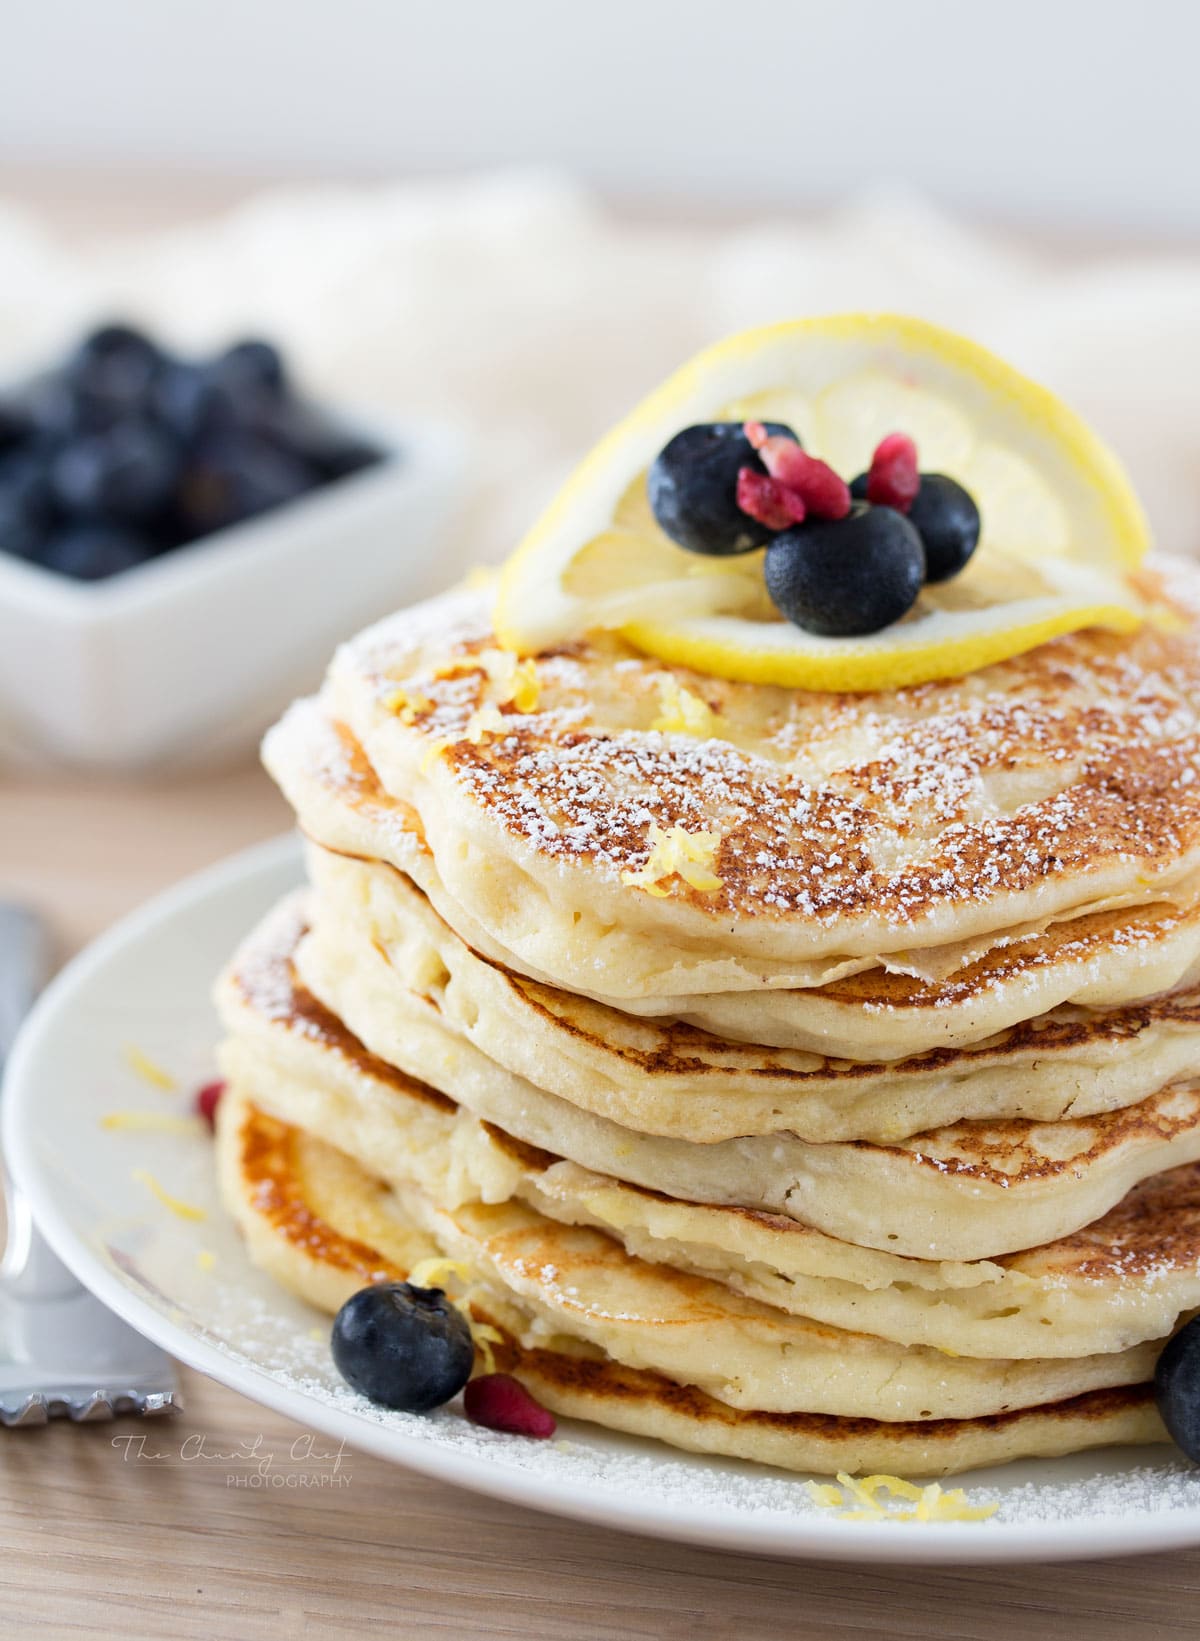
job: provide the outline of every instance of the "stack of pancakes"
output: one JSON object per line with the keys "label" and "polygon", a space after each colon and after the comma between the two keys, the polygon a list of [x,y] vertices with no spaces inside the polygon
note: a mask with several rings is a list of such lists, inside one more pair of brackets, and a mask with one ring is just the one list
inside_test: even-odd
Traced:
{"label": "stack of pancakes", "polygon": [[829,696],[717,680],[652,660],[601,634],[519,664],[496,645],[485,592],[461,591],[390,619],[342,648],[319,697],[296,705],[268,738],[265,757],[308,839],[309,888],[273,912],[220,983],[229,1089],[219,1119],[222,1186],[256,1260],[316,1304],[333,1310],[356,1288],[441,1254],[498,1359],[553,1410],[690,1447],[811,1471],[883,1469],[932,1474],[1025,1455],[1165,1438],[1149,1385],[1161,1343],[1200,1302],[1200,575],[1174,566],[1161,587],[1178,617],[1128,636],[1084,631],[962,679],[866,696]]}

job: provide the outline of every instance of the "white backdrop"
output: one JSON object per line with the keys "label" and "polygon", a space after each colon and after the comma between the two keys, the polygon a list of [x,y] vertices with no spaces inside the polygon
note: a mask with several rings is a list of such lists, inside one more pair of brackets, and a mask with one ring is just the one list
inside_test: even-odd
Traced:
{"label": "white backdrop", "polygon": [[1199,3],[1190,0],[780,0],[754,5],[728,0],[263,0],[7,0],[0,58],[0,153],[8,163],[318,176],[393,174],[510,162],[550,161],[627,198],[753,206],[825,203],[876,181],[903,181],[949,206],[1055,229],[1200,237]]}

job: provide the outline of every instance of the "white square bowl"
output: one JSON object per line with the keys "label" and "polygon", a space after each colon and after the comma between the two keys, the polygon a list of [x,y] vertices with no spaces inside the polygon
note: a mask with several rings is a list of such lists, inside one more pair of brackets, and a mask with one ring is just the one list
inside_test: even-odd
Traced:
{"label": "white square bowl", "polygon": [[245,751],[292,697],[315,686],[336,642],[398,605],[421,599],[469,569],[467,545],[446,548],[439,541],[459,496],[466,464],[463,439],[448,426],[425,423],[381,427],[359,423],[384,452],[384,460],[371,467],[102,582],[78,583],[0,552],[0,733],[11,756],[100,768],[129,768],[214,760]]}

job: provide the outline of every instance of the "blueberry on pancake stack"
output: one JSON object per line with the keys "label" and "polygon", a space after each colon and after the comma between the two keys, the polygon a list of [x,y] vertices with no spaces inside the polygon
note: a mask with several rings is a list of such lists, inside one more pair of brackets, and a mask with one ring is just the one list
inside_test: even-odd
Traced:
{"label": "blueberry on pancake stack", "polygon": [[499,577],[389,618],[341,649],[318,697],[297,704],[267,738],[265,755],[307,838],[309,884],[249,937],[219,985],[230,1092],[218,1110],[222,1187],[257,1262],[329,1312],[370,1283],[447,1285],[476,1330],[481,1365],[510,1373],[551,1410],[683,1446],[808,1471],[941,1473],[1018,1457],[1167,1438],[1151,1386],[1162,1347],[1200,1303],[1200,574],[1145,555],[1145,524],[1115,459],[1065,407],[971,344],[910,320],[849,316],[750,332],[700,356],[594,450]]}

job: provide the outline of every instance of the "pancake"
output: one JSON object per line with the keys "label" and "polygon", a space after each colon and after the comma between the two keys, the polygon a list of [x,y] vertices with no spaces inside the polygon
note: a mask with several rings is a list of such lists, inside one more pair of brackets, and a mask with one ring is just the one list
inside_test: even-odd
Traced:
{"label": "pancake", "polygon": [[1200,1085],[1177,1085],[1113,1113],[1043,1124],[1021,1120],[956,1124],[883,1145],[854,1142],[811,1143],[785,1131],[705,1144],[641,1133],[577,1107],[502,1068],[451,1029],[434,996],[399,985],[384,953],[370,941],[316,923],[297,951],[297,966],[307,988],[380,1058],[430,1082],[506,1132],[605,1174],[691,1201],[755,1208],[788,1215],[842,1240],[922,1259],[975,1260],[1054,1240],[1100,1217],[1142,1178],[1200,1158]]}
{"label": "pancake", "polygon": [[[1008,1411],[1106,1387],[1142,1383],[1153,1375],[1157,1341],[1122,1352],[1074,1359],[980,1360],[882,1340],[813,1322],[745,1298],[711,1280],[633,1257],[614,1239],[595,1229],[552,1220],[515,1197],[494,1204],[471,1199],[449,1205],[450,1155],[413,1147],[409,1178],[386,1180],[403,1218],[428,1232],[441,1251],[470,1271],[471,1290],[491,1312],[502,1314],[527,1346],[565,1335],[603,1352],[628,1367],[658,1371],[732,1406],[773,1412],[804,1411],[908,1421],[932,1417],[969,1417]],[[236,1071],[232,1088],[252,1099],[254,1066],[247,1081]]]}
{"label": "pancake", "polygon": [[1179,1169],[1143,1184],[1098,1223],[1057,1243],[998,1261],[932,1263],[851,1246],[780,1215],[699,1205],[624,1184],[514,1140],[492,1124],[480,1123],[445,1095],[369,1054],[339,1021],[297,983],[289,960],[300,934],[300,902],[285,904],[246,950],[220,994],[221,1010],[233,1035],[222,1051],[223,1067],[239,1086],[252,1088],[256,1105],[357,1157],[373,1173],[394,1182],[422,1183],[447,1203],[520,1201],[544,1216],[606,1232],[635,1257],[713,1278],[750,1298],[845,1330],[968,1356],[1000,1358],[1079,1357],[1120,1352],[1170,1333],[1181,1315],[1200,1305],[1200,1167]]}
{"label": "pancake", "polygon": [[315,923],[346,951],[365,935],[386,958],[399,987],[434,999],[446,1023],[495,1063],[586,1110],[637,1131],[704,1143],[786,1131],[815,1142],[856,1139],[885,1142],[965,1119],[1023,1118],[1040,1122],[1090,1116],[1132,1105],[1200,1068],[1200,990],[1172,994],[1104,1013],[1067,1006],[971,1049],[939,1050],[896,1063],[872,1064],[744,1044],[716,1037],[683,1022],[644,1020],[527,978],[476,953],[441,919],[411,879],[388,866],[344,857],[312,845],[307,854]]}
{"label": "pancake", "polygon": [[[446,894],[497,942],[554,983],[619,999],[807,985],[793,970],[975,941],[1132,896],[1162,897],[1200,871],[1198,571],[1172,563],[1167,591],[1180,612],[1177,630],[1149,623],[1131,637],[1087,629],[963,678],[864,696],[833,696],[722,681],[650,660],[602,634],[541,656],[520,680],[492,638],[486,592],[457,592],[389,618],[338,651],[323,695],[330,715],[350,728],[386,791],[414,807]],[[672,876],[629,882],[648,867],[653,826],[711,836],[713,888]],[[679,701],[696,702],[710,734],[651,727],[688,721]]]}
{"label": "pancake", "polygon": [[[744,1458],[802,1471],[897,1471],[920,1475],[941,1474],[1029,1455],[1053,1455],[1112,1443],[1159,1442],[1166,1439],[1147,1385],[1118,1386],[1023,1410],[980,1418],[893,1422],[812,1413],[739,1408],[662,1374],[620,1365],[599,1351],[558,1338],[524,1344],[511,1330],[522,1323],[504,1301],[493,1308],[485,1295],[471,1303],[476,1315],[499,1325],[498,1366],[517,1375],[551,1410],[698,1451]],[[231,1090],[218,1109],[219,1168],[224,1199],[243,1230],[250,1256],[285,1286],[330,1312],[367,1280],[402,1278],[433,1245],[391,1190],[336,1149],[266,1115]]]}
{"label": "pancake", "polygon": [[[1063,1006],[1114,1009],[1190,987],[1200,975],[1200,892],[1195,878],[1181,878],[1165,893],[1146,885],[1026,927],[933,950],[912,948],[885,954],[884,965],[863,956],[814,963],[802,972],[794,965],[761,979],[760,990],[746,990],[746,977],[700,953],[685,969],[667,952],[654,989],[644,996],[610,995],[614,969],[626,974],[644,971],[654,941],[636,926],[596,928],[582,912],[567,943],[572,960],[567,989],[630,1014],[683,1021],[726,1039],[866,1062],[895,1060],[935,1050],[971,1046]],[[415,808],[387,794],[353,736],[311,701],[293,709],[267,738],[263,755],[310,836],[336,853],[389,863],[418,884],[443,920],[481,957],[547,985],[553,976],[526,960],[542,940],[558,941],[557,913],[548,907],[527,939],[519,896],[503,912],[507,947],[448,892]],[[472,856],[470,870],[492,885],[493,899],[519,892],[519,874]],[[703,981],[731,989],[672,991],[669,987]]]}

